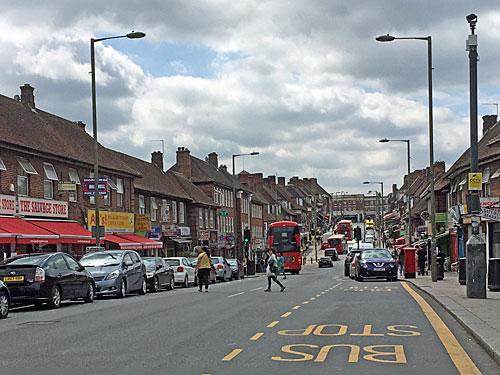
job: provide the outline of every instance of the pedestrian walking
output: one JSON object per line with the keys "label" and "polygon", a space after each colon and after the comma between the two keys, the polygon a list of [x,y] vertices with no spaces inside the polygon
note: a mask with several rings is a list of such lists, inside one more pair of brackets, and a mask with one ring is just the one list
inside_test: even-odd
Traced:
{"label": "pedestrian walking", "polygon": [[400,248],[398,256],[398,261],[400,268],[400,275],[402,275],[404,274],[405,264],[405,257],[404,250]]}
{"label": "pedestrian walking", "polygon": [[285,286],[277,279],[278,269],[278,262],[275,254],[274,253],[274,249],[270,248],[268,252],[269,254],[268,263],[266,271],[266,274],[268,282],[268,288],[264,290],[266,291],[264,292],[271,292],[271,279],[281,287],[281,292],[285,291]]}
{"label": "pedestrian walking", "polygon": [[207,247],[202,247],[200,252],[198,256],[198,259],[196,267],[198,274],[199,292],[202,292],[202,286],[205,285],[205,292],[208,292],[209,278],[211,270],[213,267],[209,251]]}
{"label": "pedestrian walking", "polygon": [[426,251],[422,248],[420,248],[417,244],[416,248],[418,249],[417,252],[417,258],[419,271],[419,275],[424,275],[426,272],[425,268],[426,260]]}
{"label": "pedestrian walking", "polygon": [[283,274],[283,278],[286,279],[285,269],[284,262],[284,257],[280,251],[278,259],[278,276],[281,274]]}

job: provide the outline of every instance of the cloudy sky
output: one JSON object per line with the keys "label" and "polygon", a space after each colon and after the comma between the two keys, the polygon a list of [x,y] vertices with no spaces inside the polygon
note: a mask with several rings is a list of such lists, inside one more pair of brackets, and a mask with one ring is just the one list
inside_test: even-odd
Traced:
{"label": "cloudy sky", "polygon": [[[237,158],[236,168],[269,175],[315,177],[330,192],[366,193],[369,189],[362,181],[383,181],[388,192],[393,183],[401,185],[406,169],[406,149],[403,143],[378,143],[379,138],[411,139],[413,170],[428,166],[427,47],[426,41],[400,40],[389,43],[375,42],[375,36],[388,33],[395,36],[433,36],[435,160],[444,160],[448,168],[468,146],[469,123],[468,100],[468,55],[465,51],[465,41],[470,31],[465,16],[472,12],[478,14],[479,55],[479,99],[482,104],[499,102],[500,8],[497,0],[468,1],[406,0],[261,0],[138,0],[13,2],[0,0],[2,11],[0,17],[0,94],[13,97],[25,82],[34,86],[37,107],[71,120],[82,120],[92,132],[89,39],[125,34],[133,30],[147,33],[144,39],[115,39],[96,44],[99,140],[108,147],[149,161],[151,151],[162,150],[160,139],[164,140],[166,167],[175,163],[175,150],[180,146],[188,147],[194,155],[202,159],[213,150],[231,170],[231,154],[259,151],[259,156]],[[480,105],[479,115],[497,113],[494,105]]]}

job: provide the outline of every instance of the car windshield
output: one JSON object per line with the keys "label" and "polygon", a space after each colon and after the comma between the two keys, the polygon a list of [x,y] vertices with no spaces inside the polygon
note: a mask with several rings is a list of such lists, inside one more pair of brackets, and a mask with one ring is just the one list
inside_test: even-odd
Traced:
{"label": "car windshield", "polygon": [[189,258],[190,262],[195,266],[196,266],[198,259],[199,258]]}
{"label": "car windshield", "polygon": [[217,258],[212,257],[212,259],[211,257],[212,263],[216,264],[219,263],[219,259]]}
{"label": "car windshield", "polygon": [[387,258],[391,258],[391,257],[388,251],[384,249],[375,249],[373,250],[366,250],[361,253],[361,258],[364,259],[374,259]]}
{"label": "car windshield", "polygon": [[83,266],[88,267],[99,267],[112,266],[119,265],[123,254],[119,253],[104,252],[100,253],[90,254],[83,257],[80,262]]}
{"label": "car windshield", "polygon": [[237,260],[235,259],[227,259],[227,262],[231,265],[232,265],[236,266],[237,264]]}
{"label": "car windshield", "polygon": [[328,261],[331,259],[327,257],[323,257],[321,258],[320,259],[320,260],[327,261]]}
{"label": "car windshield", "polygon": [[45,254],[43,255],[36,255],[17,258],[14,258],[8,259],[0,263],[1,264],[6,264],[27,265],[34,265],[39,266],[50,256]]}
{"label": "car windshield", "polygon": [[155,270],[156,266],[156,262],[155,259],[149,258],[143,258],[143,261],[145,265],[147,270]]}
{"label": "car windshield", "polygon": [[178,259],[168,259],[164,260],[166,261],[168,265],[172,266],[176,266],[180,265],[180,260]]}

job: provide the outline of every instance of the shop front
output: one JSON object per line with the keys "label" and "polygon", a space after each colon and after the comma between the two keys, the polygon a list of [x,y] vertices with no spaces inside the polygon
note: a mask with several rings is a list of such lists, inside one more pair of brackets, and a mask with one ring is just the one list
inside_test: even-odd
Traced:
{"label": "shop front", "polygon": [[174,224],[162,224],[162,231],[163,237],[165,244],[165,256],[193,256],[192,244],[191,231],[190,227],[184,226],[178,226]]}

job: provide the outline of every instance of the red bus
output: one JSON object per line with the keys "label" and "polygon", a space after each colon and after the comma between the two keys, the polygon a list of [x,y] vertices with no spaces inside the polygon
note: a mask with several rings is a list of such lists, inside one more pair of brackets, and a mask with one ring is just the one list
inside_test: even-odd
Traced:
{"label": "red bus", "polygon": [[346,238],[347,242],[348,241],[352,240],[352,221],[350,220],[342,220],[338,222],[336,234],[344,234]]}
{"label": "red bus", "polygon": [[329,256],[327,252],[329,248],[334,248],[336,249],[338,254],[342,254],[347,251],[347,243],[345,237],[345,235],[341,234],[337,234],[330,236],[327,240],[327,249],[325,249],[325,256]]}
{"label": "red bus", "polygon": [[285,266],[285,271],[295,274],[299,274],[302,263],[302,257],[300,243],[300,229],[298,223],[290,221],[281,221],[277,222],[271,223],[268,229],[268,246],[274,248],[278,254],[281,252],[285,260],[284,264]]}

